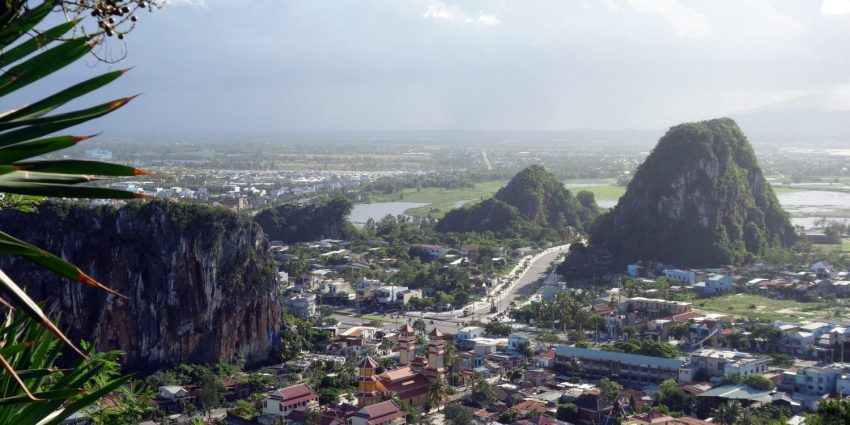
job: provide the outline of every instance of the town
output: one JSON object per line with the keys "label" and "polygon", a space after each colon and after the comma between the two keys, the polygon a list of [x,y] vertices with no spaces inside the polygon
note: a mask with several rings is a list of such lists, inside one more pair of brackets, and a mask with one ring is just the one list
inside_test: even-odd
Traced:
{"label": "town", "polygon": [[[409,250],[446,270],[470,273],[470,293],[463,297],[444,295],[430,286],[406,287],[391,283],[400,270],[377,241],[324,240],[290,245],[272,241],[270,248],[282,269],[294,261],[308,264],[297,276],[279,271],[280,293],[285,306],[285,331],[277,354],[282,363],[250,372],[232,371],[212,375],[219,380],[211,400],[204,382],[159,373],[150,378],[162,384],[150,403],[177,422],[193,416],[233,424],[392,424],[436,422],[456,424],[690,424],[729,423],[748,417],[755,423],[803,423],[804,414],[816,411],[820,404],[847,393],[850,388],[850,364],[845,357],[850,321],[841,320],[850,274],[819,260],[803,270],[775,270],[761,264],[744,268],[678,269],[660,264],[633,264],[609,279],[608,290],[598,286],[570,287],[554,270],[569,246],[530,247],[521,249],[488,248],[484,261],[477,246],[410,245]],[[503,264],[490,273],[474,275],[480,261]],[[774,303],[799,306],[773,312]],[[772,320],[777,313],[787,320]]]}

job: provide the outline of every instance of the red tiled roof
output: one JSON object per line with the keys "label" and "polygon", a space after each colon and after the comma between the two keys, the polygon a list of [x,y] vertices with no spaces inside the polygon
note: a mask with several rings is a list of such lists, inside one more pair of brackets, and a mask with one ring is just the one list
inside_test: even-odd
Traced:
{"label": "red tiled roof", "polygon": [[386,379],[382,374],[381,383],[386,390],[397,394],[400,399],[409,399],[426,393],[429,391],[430,381],[422,375],[417,373],[413,373],[402,379],[391,380]]}
{"label": "red tiled roof", "polygon": [[286,405],[298,403],[318,399],[318,394],[305,384],[298,384],[277,390],[272,394],[282,399],[282,402]]}
{"label": "red tiled roof", "polygon": [[358,411],[357,415],[362,416],[367,418],[367,423],[371,425],[388,421],[405,416],[405,413],[392,400],[388,400],[373,405],[367,406]]}
{"label": "red tiled roof", "polygon": [[409,333],[414,333],[415,331],[416,330],[409,325],[410,324],[406,324],[399,329],[400,332]]}

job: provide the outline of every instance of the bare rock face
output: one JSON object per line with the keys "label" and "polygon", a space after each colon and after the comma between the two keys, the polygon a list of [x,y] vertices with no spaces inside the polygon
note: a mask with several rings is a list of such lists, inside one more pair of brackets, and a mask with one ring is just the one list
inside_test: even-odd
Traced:
{"label": "bare rock face", "polygon": [[780,205],[770,186],[766,181],[750,144],[734,121],[726,118],[678,125],[671,128],[636,172],[625,193],[616,206],[597,220],[590,234],[591,247],[604,248],[621,261],[658,260],[684,266],[711,266],[742,263],[771,249],[788,247],[794,243],[796,236],[787,214]]}
{"label": "bare rock face", "polygon": [[0,266],[37,301],[44,301],[62,315],[60,325],[72,339],[94,341],[99,350],[124,350],[127,367],[148,369],[185,362],[207,362],[237,357],[253,362],[267,359],[279,331],[281,310],[273,261],[267,252],[267,241],[260,227],[249,219],[220,208],[175,203],[152,202],[127,205],[121,208],[44,204],[34,214],[8,210],[0,213],[0,229],[71,261],[97,280],[129,297],[125,300],[97,289],[62,279],[17,257],[0,256]]}

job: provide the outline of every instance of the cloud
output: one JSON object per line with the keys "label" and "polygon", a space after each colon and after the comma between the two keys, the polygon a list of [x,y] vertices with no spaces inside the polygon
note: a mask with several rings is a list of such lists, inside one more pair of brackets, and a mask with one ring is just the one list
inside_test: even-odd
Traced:
{"label": "cloud", "polygon": [[826,15],[845,15],[850,14],[850,0],[823,0],[821,4],[820,10],[821,14]]}
{"label": "cloud", "polygon": [[430,2],[422,16],[426,19],[461,22],[467,24],[477,24],[487,26],[499,25],[502,21],[495,15],[485,13],[479,10],[477,14],[472,14],[468,13],[461,8],[455,5],[447,5],[444,1],[435,0]]}
{"label": "cloud", "polygon": [[198,8],[206,8],[207,6],[206,0],[167,0],[166,3],[167,6],[186,6]]}
{"label": "cloud", "polygon": [[667,21],[673,28],[678,37],[687,38],[706,38],[713,35],[714,31],[710,22],[706,16],[692,9],[685,7],[677,0],[627,0],[627,5],[633,10],[639,13],[650,15],[658,16]]}

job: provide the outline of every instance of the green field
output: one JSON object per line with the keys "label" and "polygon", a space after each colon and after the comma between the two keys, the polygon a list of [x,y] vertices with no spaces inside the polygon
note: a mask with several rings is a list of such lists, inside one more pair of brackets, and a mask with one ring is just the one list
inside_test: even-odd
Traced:
{"label": "green field", "polygon": [[812,247],[820,250],[825,253],[837,252],[839,251],[843,253],[850,253],[850,238],[842,238],[842,244],[813,244]]}
{"label": "green field", "polygon": [[424,217],[430,214],[436,218],[440,218],[457,204],[461,202],[476,202],[492,196],[496,191],[508,182],[502,180],[479,183],[470,188],[449,189],[437,188],[407,189],[397,193],[385,195],[373,195],[369,197],[369,202],[389,202],[398,201],[424,203],[430,204],[425,206],[406,210],[405,213],[412,216]]}
{"label": "green field", "polygon": [[[425,217],[429,215],[436,218],[440,218],[448,211],[459,206],[461,202],[465,204],[478,202],[491,196],[508,182],[503,180],[478,183],[469,188],[451,189],[436,188],[408,189],[396,193],[384,195],[373,195],[369,197],[369,202],[389,202],[398,201],[424,203],[429,203],[424,206],[406,210],[405,214],[417,217]],[[598,201],[617,201],[625,192],[625,187],[614,185],[612,179],[583,179],[581,180],[568,180],[563,183],[568,185],[573,184],[582,185],[578,187],[569,187],[570,191],[575,193],[581,190],[587,190],[593,192]]]}
{"label": "green field", "polygon": [[832,316],[833,308],[827,302],[811,303],[805,303],[789,300],[778,300],[750,294],[733,294],[698,300],[694,301],[694,309],[701,312],[726,314],[741,318],[758,319],[765,321],[774,321],[779,320],[793,322]]}

